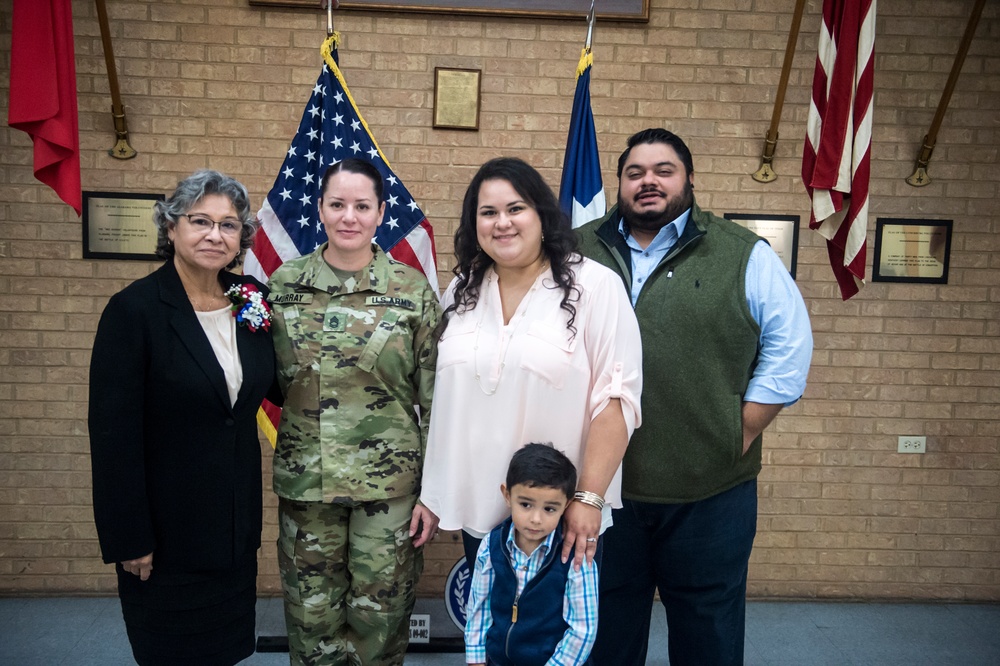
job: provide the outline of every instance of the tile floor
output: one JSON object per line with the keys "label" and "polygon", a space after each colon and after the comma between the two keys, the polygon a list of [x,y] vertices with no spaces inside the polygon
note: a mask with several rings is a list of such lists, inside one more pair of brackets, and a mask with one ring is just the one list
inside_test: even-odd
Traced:
{"label": "tile floor", "polygon": [[[914,666],[921,665],[1000,666],[1000,604],[906,604],[750,601],[747,612],[746,665],[803,666],[822,665],[839,666]],[[0,603],[0,663],[4,666],[125,666],[133,664],[117,598],[1,598]],[[258,601],[258,637],[283,636],[283,619],[280,599],[263,598]],[[460,634],[448,618],[440,601],[422,599],[416,611],[430,614],[434,641],[454,641]],[[648,666],[666,666],[666,628],[661,607],[654,607]],[[462,666],[463,654],[455,653],[413,653],[407,656],[406,666]],[[287,653],[257,653],[242,663],[246,666],[283,666],[288,663]]]}

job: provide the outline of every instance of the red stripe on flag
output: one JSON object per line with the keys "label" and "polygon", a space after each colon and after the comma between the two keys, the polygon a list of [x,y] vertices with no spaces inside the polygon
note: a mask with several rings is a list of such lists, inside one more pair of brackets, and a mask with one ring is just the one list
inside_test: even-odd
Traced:
{"label": "red stripe on flag", "polygon": [[273,246],[269,237],[262,226],[254,237],[253,252],[263,270],[268,277],[271,274],[283,263]]}
{"label": "red stripe on flag", "polygon": [[388,254],[395,260],[405,264],[419,271],[424,272],[417,257],[407,240],[404,238],[392,248]]}
{"label": "red stripe on flag", "polygon": [[425,217],[421,222],[419,226],[424,229],[430,242],[431,258],[436,260],[436,246],[433,229],[430,223],[429,223]]}

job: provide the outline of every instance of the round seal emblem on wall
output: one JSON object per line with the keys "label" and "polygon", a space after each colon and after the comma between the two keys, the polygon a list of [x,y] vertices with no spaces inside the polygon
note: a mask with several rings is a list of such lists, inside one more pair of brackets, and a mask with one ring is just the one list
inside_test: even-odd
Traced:
{"label": "round seal emblem on wall", "polygon": [[446,580],[445,603],[448,613],[452,620],[459,629],[464,631],[467,619],[466,610],[471,588],[471,572],[464,556],[453,566]]}

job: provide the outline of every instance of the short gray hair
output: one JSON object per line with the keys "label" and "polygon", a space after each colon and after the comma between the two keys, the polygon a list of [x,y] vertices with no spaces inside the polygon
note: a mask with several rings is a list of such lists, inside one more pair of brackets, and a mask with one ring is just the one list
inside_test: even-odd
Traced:
{"label": "short gray hair", "polygon": [[215,170],[199,170],[187,178],[179,182],[174,192],[164,201],[157,201],[154,206],[153,221],[157,228],[157,240],[156,255],[169,261],[174,255],[174,246],[169,240],[167,231],[177,224],[178,220],[207,195],[217,194],[226,196],[235,208],[242,227],[239,251],[233,261],[225,268],[231,269],[241,262],[246,250],[251,247],[253,237],[259,225],[255,217],[251,213],[248,191],[240,182]]}

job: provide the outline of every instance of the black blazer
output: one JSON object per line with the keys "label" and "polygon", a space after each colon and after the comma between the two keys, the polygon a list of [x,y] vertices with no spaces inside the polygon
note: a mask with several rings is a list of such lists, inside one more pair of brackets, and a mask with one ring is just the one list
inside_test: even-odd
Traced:
{"label": "black blazer", "polygon": [[[275,367],[271,333],[237,325],[237,342],[244,378],[235,407],[230,404],[223,371],[189,301],[172,260],[149,276],[138,280],[110,299],[98,326],[90,368],[89,428],[92,459],[94,513],[103,559],[108,563],[129,560],[154,552],[154,571],[189,572],[225,569],[253,557],[260,544],[262,504],[261,455],[255,416],[259,405],[274,382]],[[220,281],[226,289],[233,283],[253,282],[266,295],[266,288],[252,277],[220,272]]]}

